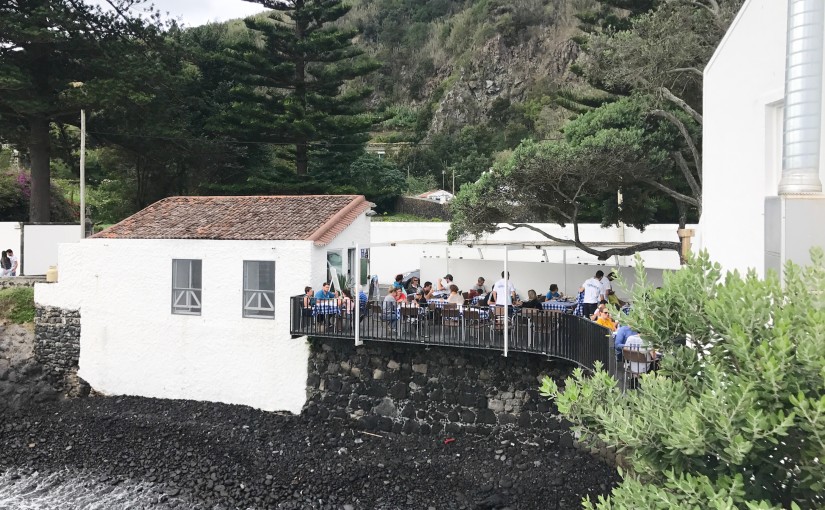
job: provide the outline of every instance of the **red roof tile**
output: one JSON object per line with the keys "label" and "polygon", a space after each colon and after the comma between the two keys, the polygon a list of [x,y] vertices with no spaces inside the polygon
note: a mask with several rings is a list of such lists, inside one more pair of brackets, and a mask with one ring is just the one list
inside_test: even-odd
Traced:
{"label": "red roof tile", "polygon": [[362,195],[311,195],[307,196],[229,196],[207,197],[170,197],[159,201],[94,236],[96,238],[145,239],[207,239],[230,240],[310,240],[319,246],[329,243],[371,206]]}

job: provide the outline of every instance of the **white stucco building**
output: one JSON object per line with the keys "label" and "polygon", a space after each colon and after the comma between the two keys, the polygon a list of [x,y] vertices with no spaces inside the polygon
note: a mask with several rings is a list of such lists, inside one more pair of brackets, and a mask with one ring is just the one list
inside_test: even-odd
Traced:
{"label": "white stucco building", "polygon": [[290,339],[290,296],[302,295],[307,284],[316,289],[327,279],[328,263],[339,264],[344,275],[356,261],[355,243],[370,243],[368,211],[371,205],[361,196],[266,196],[258,197],[176,197],[164,199],[91,238],[77,243],[60,245],[58,284],[37,284],[34,294],[37,305],[81,311],[79,375],[100,393],[201,400],[247,405],[266,410],[300,411],[306,400],[308,348],[306,338]]}
{"label": "white stucco building", "polygon": [[825,176],[821,147],[823,136],[822,130],[823,4],[822,0],[746,0],[704,71],[703,182],[703,208],[700,226],[702,247],[727,270],[754,268],[762,275],[768,269],[779,269],[786,259],[805,263],[810,246],[825,244],[825,199],[820,188]]}
{"label": "white stucco building", "polygon": [[445,204],[450,202],[454,198],[453,194],[445,190],[437,189],[438,190],[433,190],[420,194],[417,198],[425,199],[433,201],[438,203]]}

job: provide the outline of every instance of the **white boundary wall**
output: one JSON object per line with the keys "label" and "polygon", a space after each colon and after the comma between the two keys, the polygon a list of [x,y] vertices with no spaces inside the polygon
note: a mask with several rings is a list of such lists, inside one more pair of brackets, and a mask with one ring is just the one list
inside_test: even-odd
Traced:
{"label": "white boundary wall", "polygon": [[[448,222],[372,222],[371,227],[372,243],[397,242],[423,240],[442,244],[399,245],[392,247],[377,247],[370,250],[370,272],[377,275],[381,283],[390,283],[396,274],[415,269],[423,269],[421,259],[438,258],[446,261],[445,272],[451,272],[454,276],[466,262],[479,259],[503,261],[503,249],[499,247],[469,247],[465,244],[447,245]],[[607,261],[601,261],[575,248],[554,248],[546,250],[547,263],[542,250],[533,249],[510,252],[510,261],[561,264],[566,261],[569,267],[587,264],[601,268],[633,267],[633,257],[614,257]],[[580,235],[583,240],[594,242],[638,242],[661,240],[678,242],[677,225],[665,224],[651,225],[643,232],[633,229],[603,228],[599,225],[588,224],[580,226]],[[678,254],[673,251],[649,251],[641,254],[646,267],[650,269],[676,269],[680,267]],[[526,229],[514,231],[500,231],[482,237],[482,241],[545,242],[541,235]],[[572,227],[563,228],[553,224],[534,224],[540,228],[557,237],[572,238]],[[694,248],[699,244],[699,232],[693,239]],[[596,269],[591,267],[585,271],[595,273]],[[548,283],[557,283],[562,286],[561,280]],[[500,269],[494,274],[500,274]]]}
{"label": "white boundary wall", "polygon": [[45,275],[49,267],[58,263],[58,246],[62,243],[78,242],[81,238],[80,225],[46,225],[24,224],[23,229],[23,250],[16,253],[23,255],[23,274],[28,276],[35,275]]}
{"label": "white boundary wall", "polygon": [[[510,278],[521,298],[526,299],[528,290],[532,289],[541,295],[546,294],[551,284],[555,283],[564,294],[574,297],[582,283],[587,279],[593,277],[596,271],[600,269],[606,274],[612,270],[611,266],[568,265],[551,263],[525,262],[508,262]],[[500,260],[465,260],[453,261],[449,264],[445,258],[425,258],[420,260],[422,281],[430,281],[435,283],[448,272],[452,274],[456,283],[462,291],[466,291],[475,284],[479,276],[484,276],[489,291],[495,282],[500,279],[503,271],[503,250],[500,250]],[[629,289],[619,288],[618,283],[613,281],[613,288],[619,297],[626,298],[630,296],[629,291],[636,282],[634,268],[618,268]],[[646,277],[649,284],[661,287],[664,269],[646,269]],[[518,252],[509,252],[513,255]]]}

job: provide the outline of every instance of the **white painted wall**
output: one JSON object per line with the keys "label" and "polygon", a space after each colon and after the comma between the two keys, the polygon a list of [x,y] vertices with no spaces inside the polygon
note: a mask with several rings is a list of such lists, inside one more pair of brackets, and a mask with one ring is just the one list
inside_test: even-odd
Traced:
{"label": "white painted wall", "polygon": [[[321,247],[313,247],[312,256],[312,273],[311,280],[306,281],[303,285],[311,285],[315,291],[320,289],[321,285],[326,279],[327,251],[337,251],[342,254],[343,262],[343,270],[345,275],[349,269],[347,253],[349,248],[354,248],[356,241],[363,245],[369,244],[371,237],[370,219],[363,213],[329,244]],[[303,294],[303,286],[300,293]],[[354,279],[354,269],[352,275]]]}
{"label": "white painted wall", "polygon": [[[587,279],[593,277],[596,271],[600,269],[607,275],[614,267],[609,265],[595,266],[573,264],[569,265],[549,263],[511,261],[507,263],[510,277],[520,297],[526,297],[528,290],[532,289],[541,294],[546,294],[551,283],[558,284],[560,291],[568,295],[575,295],[583,282]],[[449,272],[454,276],[454,280],[463,292],[475,284],[479,276],[484,276],[488,290],[501,276],[503,269],[503,249],[499,260],[452,260],[448,266],[446,259],[426,258],[420,260],[422,280],[435,282]],[[620,289],[614,281],[614,290],[621,297],[628,297],[630,288],[636,283],[634,268],[618,268],[629,289]],[[663,269],[646,269],[648,282],[655,286],[662,286]],[[518,252],[510,252],[511,256]]]}
{"label": "white painted wall", "polygon": [[23,274],[27,276],[38,275],[45,275],[49,267],[58,263],[58,245],[62,243],[78,242],[81,237],[80,225],[33,225],[25,224],[24,229],[24,248],[21,253],[23,258],[22,264]]}
{"label": "white painted wall", "polygon": [[[413,222],[407,223],[373,222],[371,226],[372,243],[397,242],[419,240],[442,244],[401,244],[394,247],[376,247],[371,249],[370,272],[378,275],[380,283],[390,283],[396,274],[420,268],[421,258],[435,258],[448,259],[446,267],[450,273],[453,267],[460,267],[464,259],[478,260],[482,257],[487,260],[503,260],[503,249],[492,247],[481,248],[481,255],[477,247],[470,248],[466,245],[446,245],[447,233],[450,224],[446,222]],[[677,241],[676,225],[651,225],[643,232],[633,229],[603,228],[599,225],[589,224],[580,226],[581,238],[590,241],[602,242],[666,240]],[[631,257],[616,257],[605,263],[575,248],[554,248],[547,250],[547,260],[551,263],[561,264],[566,260],[569,265],[585,264],[628,267],[634,263]],[[677,269],[679,265],[679,255],[671,251],[654,251],[641,254],[647,268],[658,269]],[[542,242],[542,237],[533,231],[520,229],[513,232],[502,230],[481,238],[488,241]],[[544,261],[544,255],[540,249],[510,252],[510,261],[539,262]],[[535,224],[555,236],[572,238],[572,227],[563,228],[553,224]]]}
{"label": "white painted wall", "polygon": [[[35,290],[36,303],[81,310],[81,350],[79,375],[102,393],[214,401],[247,405],[266,410],[283,410],[299,413],[305,401],[308,352],[306,339],[291,339],[289,335],[289,296],[302,294],[304,283],[310,279],[312,243],[308,241],[236,241],[88,239],[79,243],[60,245],[60,281],[56,284],[37,284]],[[243,260],[276,260],[276,320],[242,318],[242,292]],[[202,316],[171,315],[172,258],[203,259]]]}
{"label": "white painted wall", "polygon": [[[787,1],[767,0],[747,0],[704,72],[703,173],[703,212],[700,224],[703,246],[725,269],[743,271],[754,267],[761,276],[765,273],[765,198],[777,195],[777,186],[781,176],[782,136],[787,10]],[[825,151],[822,151],[819,177],[825,182]],[[811,218],[811,225],[819,225],[825,218]],[[825,129],[822,134],[825,144]]]}

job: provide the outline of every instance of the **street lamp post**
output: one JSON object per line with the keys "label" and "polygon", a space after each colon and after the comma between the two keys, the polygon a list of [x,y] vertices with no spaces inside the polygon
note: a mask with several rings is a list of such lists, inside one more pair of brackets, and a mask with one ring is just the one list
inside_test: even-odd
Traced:
{"label": "street lamp post", "polygon": [[82,239],[86,238],[85,217],[85,141],[86,123],[85,110],[81,108],[81,129],[80,152],[80,216],[81,238]]}

